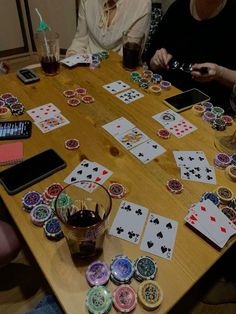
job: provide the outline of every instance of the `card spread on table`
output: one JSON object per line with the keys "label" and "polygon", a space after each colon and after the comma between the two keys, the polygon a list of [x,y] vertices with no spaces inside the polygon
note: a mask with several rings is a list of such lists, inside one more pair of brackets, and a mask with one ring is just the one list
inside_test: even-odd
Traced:
{"label": "card spread on table", "polygon": [[144,95],[135,89],[130,89],[126,91],[119,94],[116,94],[117,99],[118,98],[126,104],[128,104],[134,101],[143,97],[144,97]]}
{"label": "card spread on table", "polygon": [[56,114],[60,113],[60,111],[54,104],[50,103],[44,105],[28,110],[27,112],[33,119],[36,122],[44,120],[49,117]]}
{"label": "card spread on table", "polygon": [[212,184],[216,184],[216,179],[214,167],[208,166],[204,166],[198,167],[200,166],[190,167],[185,167],[183,166],[180,168],[181,172],[181,179],[190,181],[194,181]]}
{"label": "card spread on table", "polygon": [[69,67],[72,67],[81,64],[81,65],[85,64],[84,65],[92,63],[92,54],[88,54],[84,53],[86,54],[79,54],[73,55],[62,60],[60,62]]}
{"label": "card spread on table", "polygon": [[126,119],[127,118],[121,117],[107,124],[102,126],[105,130],[113,136],[116,136],[120,135],[125,132],[135,127],[135,125]]}
{"label": "card spread on table", "polygon": [[142,206],[124,200],[121,203],[109,232],[109,234],[114,236],[136,244],[139,242],[148,212],[148,209]]}
{"label": "card spread on table", "polygon": [[116,140],[127,149],[129,150],[134,147],[140,144],[149,139],[149,137],[139,129],[135,127],[135,128],[132,129],[120,135],[116,136],[115,137]]}
{"label": "card spread on table", "polygon": [[95,188],[96,190],[96,185],[92,184],[93,181],[94,182],[98,183],[102,185],[112,174],[112,171],[111,171],[98,163],[89,161],[85,159],[65,178],[64,182],[70,184],[75,182],[84,180],[88,181],[92,181],[92,182],[88,182],[84,183],[78,182],[75,185],[89,192],[92,192]]}
{"label": "card spread on table", "polygon": [[102,87],[112,94],[116,94],[117,93],[125,90],[129,88],[130,88],[130,86],[124,82],[120,80],[113,82],[105,85]]}
{"label": "card spread on table", "polygon": [[235,226],[221,211],[214,203],[209,200],[204,200],[204,201],[194,204],[190,209],[187,215],[184,220],[201,233],[208,238],[218,246],[221,248],[223,247],[232,235],[236,234]]}
{"label": "card spread on table", "polygon": [[151,139],[150,139],[145,142],[131,149],[130,152],[135,156],[142,162],[145,164],[149,162],[158,156],[162,154],[167,150]]}
{"label": "card spread on table", "polygon": [[185,166],[183,167],[202,166],[206,166],[204,167],[210,166],[205,155],[203,151],[173,151],[173,153],[177,166],[180,167]]}
{"label": "card spread on table", "polygon": [[178,222],[173,220],[166,217],[161,216],[154,213],[150,213],[146,226],[141,244],[140,249],[144,251],[164,258],[170,260],[172,257],[178,225]]}

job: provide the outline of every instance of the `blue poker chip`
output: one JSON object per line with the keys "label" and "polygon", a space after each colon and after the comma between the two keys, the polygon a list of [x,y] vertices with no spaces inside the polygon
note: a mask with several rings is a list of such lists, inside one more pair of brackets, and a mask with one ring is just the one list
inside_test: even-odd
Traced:
{"label": "blue poker chip", "polygon": [[23,208],[28,212],[30,212],[33,208],[34,207],[42,203],[43,200],[42,195],[42,194],[36,191],[30,191],[25,194],[22,199]]}
{"label": "blue poker chip", "polygon": [[43,227],[46,237],[53,240],[59,240],[64,237],[63,230],[62,232],[61,227],[59,221],[57,217],[52,217],[44,223]]}
{"label": "blue poker chip", "polygon": [[206,192],[202,195],[201,200],[202,201],[209,199],[211,201],[217,206],[220,204],[220,198],[215,193],[211,192]]}
{"label": "blue poker chip", "polygon": [[116,284],[128,283],[130,282],[132,277],[133,277],[134,271],[134,267],[133,263],[127,256],[119,255],[113,259],[110,267],[111,269],[111,280]]}
{"label": "blue poker chip", "polygon": [[155,262],[151,257],[147,256],[141,256],[135,261],[134,266],[134,277],[139,281],[148,280],[152,280],[155,278],[157,271],[157,267]]}
{"label": "blue poker chip", "polygon": [[236,165],[236,153],[234,153],[231,157],[231,163],[235,165]]}
{"label": "blue poker chip", "polygon": [[37,226],[41,227],[42,226],[43,226],[46,221],[51,218],[52,214],[52,209],[48,206],[44,204],[40,204],[36,206],[35,206],[30,213],[32,222]]}

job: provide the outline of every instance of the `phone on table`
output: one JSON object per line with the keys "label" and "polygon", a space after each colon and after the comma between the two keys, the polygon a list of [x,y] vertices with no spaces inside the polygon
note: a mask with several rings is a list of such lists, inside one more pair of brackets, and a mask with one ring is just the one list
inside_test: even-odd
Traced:
{"label": "phone on table", "polygon": [[180,112],[191,108],[193,105],[202,103],[210,100],[210,97],[199,90],[195,88],[188,90],[177,95],[173,96],[163,99],[163,102],[169,107],[176,112]]}
{"label": "phone on table", "polygon": [[0,172],[0,181],[8,194],[12,195],[16,194],[26,188],[62,169],[66,167],[66,163],[53,149],[49,149],[27,159],[20,163]]}
{"label": "phone on table", "polygon": [[36,82],[40,80],[39,76],[31,69],[19,69],[16,73],[17,77],[25,84],[28,84]]}
{"label": "phone on table", "polygon": [[5,140],[18,139],[29,138],[31,135],[32,126],[32,122],[28,120],[19,120],[17,121],[8,121],[0,122],[0,140]]}

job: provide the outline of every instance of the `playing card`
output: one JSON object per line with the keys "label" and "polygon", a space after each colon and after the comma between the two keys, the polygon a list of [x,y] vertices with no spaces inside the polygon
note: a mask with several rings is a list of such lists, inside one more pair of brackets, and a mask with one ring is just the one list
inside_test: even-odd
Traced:
{"label": "playing card", "polygon": [[117,99],[118,98],[126,104],[128,104],[134,101],[143,97],[144,97],[144,95],[138,91],[134,89],[130,89],[122,93],[118,94],[116,94]]}
{"label": "playing card", "polygon": [[60,62],[69,67],[73,67],[73,66],[81,64],[81,65],[85,64],[84,65],[92,63],[92,54],[75,54],[77,55],[73,55],[62,60]]}
{"label": "playing card", "polygon": [[102,87],[112,94],[115,94],[122,91],[127,89],[131,87],[130,86],[124,82],[120,80],[113,82],[105,85]]}
{"label": "playing card", "polygon": [[70,124],[69,120],[59,113],[58,114],[50,115],[49,116],[49,117],[45,119],[40,121],[34,122],[37,127],[44,133],[50,132],[51,131],[68,124],[69,122]]}
{"label": "playing card", "polygon": [[205,166],[209,166],[209,164],[203,151],[173,151],[173,153],[176,163],[178,167],[183,166],[187,167],[196,166],[201,166],[199,167]]}
{"label": "playing card", "polygon": [[194,181],[207,183],[212,184],[216,184],[216,179],[214,167],[208,166],[196,166],[186,167],[182,166],[180,167],[181,173],[181,179],[190,181]]}
{"label": "playing card", "polygon": [[148,140],[149,138],[147,135],[137,128],[134,128],[120,135],[116,136],[115,137],[116,140],[122,144],[125,148],[129,150],[134,147]]}
{"label": "playing card", "polygon": [[179,121],[174,123],[167,126],[166,125],[167,130],[168,130],[174,135],[178,138],[180,138],[186,135],[191,133],[196,130],[197,130],[197,127],[193,125],[193,124],[188,121],[184,119],[183,119]]}
{"label": "playing card", "polygon": [[140,249],[147,252],[170,260],[172,257],[173,251],[176,235],[178,223],[175,221],[165,217],[158,215],[154,213],[150,213],[141,244]]}
{"label": "playing card", "polygon": [[167,150],[151,139],[150,139],[145,142],[141,144],[130,150],[131,153],[135,156],[142,162],[145,164],[149,162],[166,151]]}
{"label": "playing card", "polygon": [[28,110],[27,112],[33,119],[36,122],[44,120],[48,117],[49,117],[58,113],[60,113],[60,111],[54,104],[50,103],[44,105]]}
{"label": "playing card", "polygon": [[170,109],[169,109],[157,114],[152,117],[154,120],[158,121],[161,125],[166,126],[172,125],[173,123],[177,123],[179,121],[183,119],[183,117],[177,113]]}
{"label": "playing card", "polygon": [[127,118],[122,117],[113,121],[102,126],[107,132],[114,136],[117,136],[135,127],[135,125],[126,119]]}
{"label": "playing card", "polygon": [[148,209],[142,206],[126,201],[122,201],[116,215],[111,228],[110,229],[109,233],[114,236],[128,241],[136,244],[139,242],[145,221],[148,213]]}

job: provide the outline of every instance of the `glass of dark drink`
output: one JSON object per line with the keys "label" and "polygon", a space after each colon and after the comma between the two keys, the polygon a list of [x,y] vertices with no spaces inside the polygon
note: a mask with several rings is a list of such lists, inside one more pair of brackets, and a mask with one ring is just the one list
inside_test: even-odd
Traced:
{"label": "glass of dark drink", "polygon": [[59,41],[59,34],[55,32],[51,31],[40,31],[35,34],[35,41],[38,54],[41,65],[43,72],[47,75],[54,75],[58,73],[59,71],[60,50]]}
{"label": "glass of dark drink", "polygon": [[[55,210],[56,214],[59,219],[72,256],[76,258],[84,258],[99,255],[103,249],[103,244],[112,203],[111,198],[106,188],[99,184],[91,181],[78,181],[66,186],[57,197],[55,204]],[[88,191],[84,189],[90,189]]]}
{"label": "glass of dark drink", "polygon": [[123,35],[123,66],[128,69],[132,70],[136,68],[140,65],[141,56],[143,49],[144,41],[144,37],[145,37],[143,33],[135,33],[131,31],[129,32],[124,32]]}

